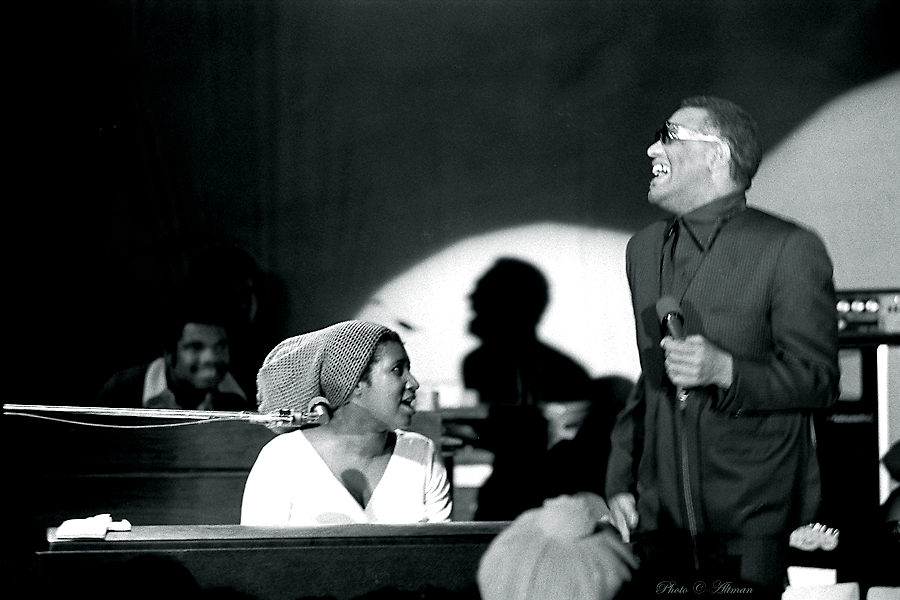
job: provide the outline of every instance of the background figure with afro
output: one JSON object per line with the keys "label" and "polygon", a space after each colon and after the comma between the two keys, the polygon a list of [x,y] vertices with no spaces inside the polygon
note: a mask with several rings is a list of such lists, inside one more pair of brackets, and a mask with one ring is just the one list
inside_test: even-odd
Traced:
{"label": "background figure with afro", "polygon": [[149,363],[125,369],[113,375],[100,391],[95,402],[97,406],[120,408],[146,408],[186,410],[217,410],[232,411],[251,410],[255,407],[230,372],[231,348],[226,319],[218,312],[201,303],[188,300],[177,308],[166,329],[164,355]]}

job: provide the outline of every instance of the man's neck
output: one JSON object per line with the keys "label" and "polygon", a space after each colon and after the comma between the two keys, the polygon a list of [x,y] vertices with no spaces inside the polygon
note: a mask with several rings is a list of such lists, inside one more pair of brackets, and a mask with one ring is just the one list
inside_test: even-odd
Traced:
{"label": "man's neck", "polygon": [[205,399],[208,393],[214,390],[200,390],[187,383],[179,382],[172,377],[171,373],[168,370],[166,374],[167,385],[175,397],[176,402],[186,410],[192,410],[197,408]]}
{"label": "man's neck", "polygon": [[746,197],[743,189],[734,189],[728,193],[715,197],[685,213],[678,215],[678,218],[684,219],[688,221],[697,221],[714,220],[720,217],[746,205]]}

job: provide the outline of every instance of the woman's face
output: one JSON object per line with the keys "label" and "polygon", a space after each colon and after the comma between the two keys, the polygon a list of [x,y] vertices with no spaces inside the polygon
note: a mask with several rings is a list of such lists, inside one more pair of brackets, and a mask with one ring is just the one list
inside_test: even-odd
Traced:
{"label": "woman's face", "polygon": [[375,358],[369,373],[368,380],[361,380],[358,385],[358,394],[354,394],[354,402],[369,411],[377,421],[390,430],[408,427],[415,412],[412,404],[419,386],[417,381],[410,372],[410,362],[403,345],[395,341],[388,341],[378,345],[375,352]]}

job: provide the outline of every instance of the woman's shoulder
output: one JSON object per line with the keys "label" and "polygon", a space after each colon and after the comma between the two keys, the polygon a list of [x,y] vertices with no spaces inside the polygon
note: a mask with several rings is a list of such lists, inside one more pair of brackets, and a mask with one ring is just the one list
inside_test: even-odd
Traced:
{"label": "woman's shoulder", "polygon": [[264,450],[269,452],[291,448],[295,448],[299,446],[307,446],[309,443],[304,432],[300,430],[295,430],[289,432],[280,434],[275,437],[265,444]]}
{"label": "woman's shoulder", "polygon": [[434,441],[427,436],[417,432],[397,429],[395,432],[397,436],[397,447],[416,450],[422,453],[433,453],[435,448]]}

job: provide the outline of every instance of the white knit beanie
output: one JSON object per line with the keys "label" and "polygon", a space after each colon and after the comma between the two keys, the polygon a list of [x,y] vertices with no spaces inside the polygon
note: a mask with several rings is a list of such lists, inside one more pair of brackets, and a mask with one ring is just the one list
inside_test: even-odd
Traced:
{"label": "white knit beanie", "polygon": [[289,338],[278,344],[266,357],[257,375],[257,400],[259,413],[269,413],[283,410],[305,412],[312,398],[323,397],[327,399],[332,409],[337,409],[347,402],[361,375],[372,356],[379,339],[392,330],[380,325],[362,321],[345,321],[320,330]]}

